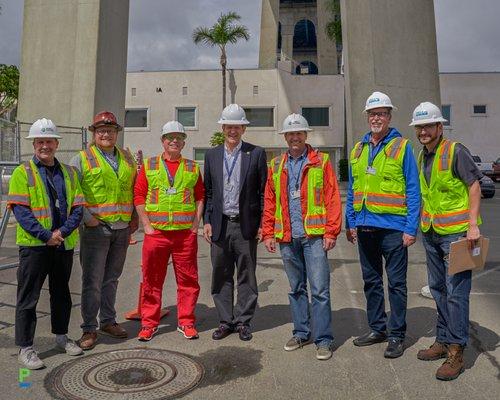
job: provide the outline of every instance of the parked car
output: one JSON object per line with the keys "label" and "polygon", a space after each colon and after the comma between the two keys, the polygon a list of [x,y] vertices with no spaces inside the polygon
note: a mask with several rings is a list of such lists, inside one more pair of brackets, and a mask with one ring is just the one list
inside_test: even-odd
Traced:
{"label": "parked car", "polygon": [[487,163],[482,161],[480,157],[476,155],[473,155],[472,157],[479,170],[485,175],[490,176],[493,174],[493,168],[492,163]]}
{"label": "parked car", "polygon": [[492,198],[495,194],[495,185],[492,179],[491,179],[487,176],[483,176],[479,181],[481,189],[481,193],[482,197],[487,198]]}
{"label": "parked car", "polygon": [[490,176],[493,180],[497,182],[500,181],[500,157],[495,161],[492,163],[493,172]]}

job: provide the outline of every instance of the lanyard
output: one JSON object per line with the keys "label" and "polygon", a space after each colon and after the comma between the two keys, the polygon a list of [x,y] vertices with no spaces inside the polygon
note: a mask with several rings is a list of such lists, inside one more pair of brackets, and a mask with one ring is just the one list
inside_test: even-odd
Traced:
{"label": "lanyard", "polygon": [[227,175],[227,183],[229,183],[230,179],[232,174],[241,150],[240,148],[236,154],[233,159],[232,162],[231,167],[229,167],[226,155],[224,153],[224,164],[226,169]]}
{"label": "lanyard", "polygon": [[118,162],[110,157],[108,153],[104,152],[97,146],[96,147],[97,149],[105,159],[112,168],[117,175],[118,175]]}
{"label": "lanyard", "polygon": [[[306,157],[304,157],[301,162],[299,168],[298,173],[295,173],[295,168],[296,167],[292,168],[292,162],[290,162],[290,172],[294,171],[292,181],[295,179],[295,190],[298,190],[299,188],[299,182],[301,175],[302,168],[306,159]],[[296,165],[296,164],[297,163],[293,164]]]}
{"label": "lanyard", "polygon": [[174,184],[174,176],[173,178],[170,172],[166,162],[165,159],[162,159],[164,165],[168,178],[169,183],[169,187],[172,187]]}
{"label": "lanyard", "polygon": [[58,201],[58,196],[54,181],[53,179],[54,179],[53,173],[50,169],[46,168],[45,169],[47,182],[53,199],[55,203],[57,199]]}

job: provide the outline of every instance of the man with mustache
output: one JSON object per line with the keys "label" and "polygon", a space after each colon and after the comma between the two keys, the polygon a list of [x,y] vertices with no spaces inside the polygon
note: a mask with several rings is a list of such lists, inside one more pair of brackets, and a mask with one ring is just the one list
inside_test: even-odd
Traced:
{"label": "man with mustache", "polygon": [[426,255],[429,287],[436,304],[437,311],[436,340],[429,349],[418,351],[417,359],[429,361],[447,358],[435,373],[438,380],[454,380],[464,371],[463,351],[469,339],[469,299],[472,279],[470,269],[450,276],[448,272],[450,243],[465,235],[469,241],[471,249],[480,235],[479,226],[480,222],[479,212],[481,192],[479,180],[482,176],[466,147],[461,144],[446,139],[443,135],[443,124],[446,120],[437,106],[429,102],[424,102],[415,108],[410,126],[414,126],[417,137],[423,146],[418,159],[423,206],[420,223]]}
{"label": "man with mustache", "polygon": [[[367,98],[365,110],[370,131],[352,149],[350,157],[349,182],[346,203],[346,228],[347,239],[354,244],[357,240],[364,283],[369,331],[352,342],[357,346],[366,346],[388,340],[388,344],[384,354],[385,358],[397,358],[403,354],[406,329],[408,249],[416,240],[420,207],[420,191],[417,165],[409,142],[394,128],[390,127],[391,118],[394,107],[389,97],[382,92],[374,92]],[[388,322],[385,310],[383,279],[383,259],[388,280],[388,289],[391,314]]]}

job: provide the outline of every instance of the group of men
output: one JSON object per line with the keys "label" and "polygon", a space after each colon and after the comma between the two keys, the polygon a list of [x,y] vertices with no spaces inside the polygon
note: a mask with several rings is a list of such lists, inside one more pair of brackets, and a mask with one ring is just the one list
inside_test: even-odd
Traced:
{"label": "group of men", "polygon": [[[341,229],[341,203],[337,180],[328,156],[306,143],[310,125],[302,115],[292,113],[284,120],[282,131],[289,150],[267,163],[264,148],[242,141],[248,121],[242,107],[232,103],[223,110],[219,121],[224,135],[224,143],[206,152],[203,180],[197,163],[181,156],[187,135],[178,121],[168,121],[161,131],[162,154],[145,159],[139,173],[130,153],[115,146],[121,127],[110,111],[97,114],[90,128],[94,136],[91,145],[72,159],[70,166],[58,162],[55,156],[60,136],[51,120],[41,119],[33,124],[27,139],[33,140],[34,158],[18,166],[11,179],[8,203],[18,220],[17,239],[20,250],[16,315],[16,343],[20,348],[18,362],[33,370],[44,366],[33,347],[37,303],[44,280],[49,276],[52,331],[56,336],[56,347],[70,355],[77,355],[96,346],[98,332],[122,339],[129,335],[116,321],[115,303],[118,280],[122,272],[131,233],[142,223],[144,234],[142,257],[141,328],[137,339],[149,342],[157,331],[161,314],[162,292],[170,256],[176,278],[178,331],[188,339],[197,339],[195,308],[200,290],[197,263],[197,233],[203,218],[203,236],[210,244],[213,271],[211,289],[220,324],[211,337],[218,341],[237,331],[242,341],[252,340],[251,323],[256,308],[258,295],[256,273],[257,244],[262,241],[269,252],[275,253],[278,244],[290,286],[289,299],[293,323],[292,336],[283,347],[290,352],[314,341],[317,360],[328,360],[332,355],[333,334],[331,316],[329,250],[333,249]],[[408,140],[390,125],[393,106],[387,95],[375,91],[367,100],[365,110],[370,130],[351,151],[346,209],[347,240],[358,243],[366,297],[369,332],[353,341],[357,347],[388,341],[385,358],[401,357],[406,329],[408,247],[415,242],[419,222],[427,254],[429,284],[438,309],[437,338],[431,348],[417,353],[420,360],[447,359],[436,375],[439,379],[455,379],[463,369],[463,350],[468,338],[468,304],[471,280],[470,271],[451,276],[447,274],[449,243],[465,233],[471,242],[479,238],[479,174],[465,147],[442,138],[442,112],[430,103],[422,103],[414,111],[412,124],[423,147],[417,163]],[[82,337],[76,343],[67,338],[71,301],[68,285],[79,230],[81,235],[80,258],[82,269]],[[388,279],[391,316],[387,322],[383,286],[383,258]],[[312,300],[309,308],[308,280]],[[236,302],[234,277],[236,268]]]}

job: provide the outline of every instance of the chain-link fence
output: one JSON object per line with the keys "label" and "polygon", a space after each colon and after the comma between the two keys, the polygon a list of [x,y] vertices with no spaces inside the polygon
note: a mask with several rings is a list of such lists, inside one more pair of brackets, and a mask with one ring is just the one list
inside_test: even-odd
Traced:
{"label": "chain-link fence", "polygon": [[[59,141],[59,145],[57,151],[56,156],[59,161],[66,163],[79,151],[83,149],[87,146],[87,129],[83,127],[74,127],[58,125],[57,124],[58,132],[62,137]],[[21,160],[25,160],[31,158],[33,154],[33,149],[31,141],[23,140],[29,133],[29,129],[32,123],[22,122],[18,122],[17,125],[18,136],[20,139]]]}
{"label": "chain-link fence", "polygon": [[7,162],[18,163],[19,159],[20,149],[19,137],[17,134],[17,124],[13,122],[6,120],[0,118],[0,162]]}

